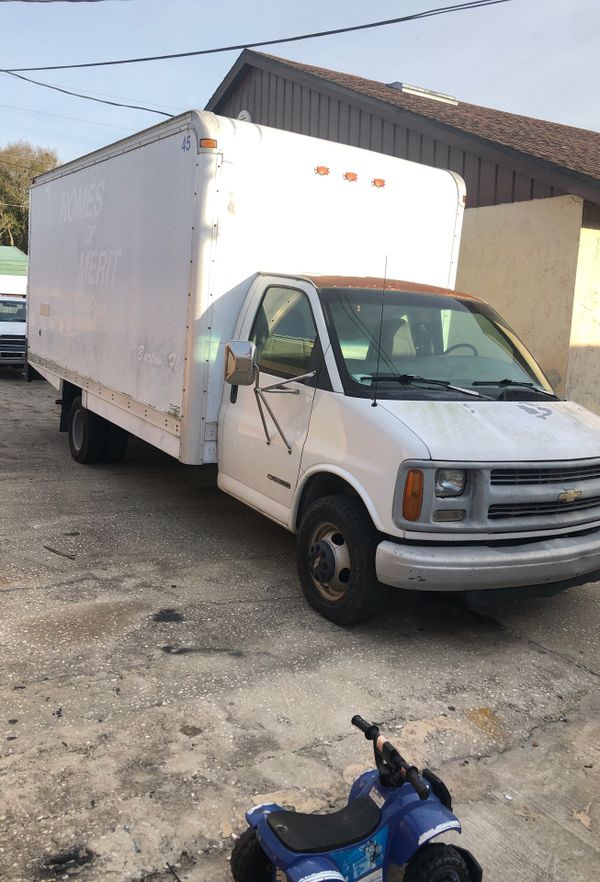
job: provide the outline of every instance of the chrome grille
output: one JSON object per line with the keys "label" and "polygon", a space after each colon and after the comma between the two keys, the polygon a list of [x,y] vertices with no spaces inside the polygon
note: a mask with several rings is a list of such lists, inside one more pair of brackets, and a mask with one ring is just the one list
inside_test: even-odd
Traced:
{"label": "chrome grille", "polygon": [[600,495],[586,498],[581,498],[572,502],[562,502],[558,501],[546,502],[505,503],[491,505],[488,510],[488,517],[492,519],[507,518],[530,517],[558,514],[565,515],[575,510],[588,509],[600,506]]}
{"label": "chrome grille", "polygon": [[600,478],[600,463],[594,462],[593,464],[562,467],[496,469],[492,469],[490,479],[491,485],[531,485],[548,484],[592,480]]}
{"label": "chrome grille", "polygon": [[15,356],[22,356],[24,357],[26,349],[26,337],[23,335],[0,335],[0,358],[11,358]]}

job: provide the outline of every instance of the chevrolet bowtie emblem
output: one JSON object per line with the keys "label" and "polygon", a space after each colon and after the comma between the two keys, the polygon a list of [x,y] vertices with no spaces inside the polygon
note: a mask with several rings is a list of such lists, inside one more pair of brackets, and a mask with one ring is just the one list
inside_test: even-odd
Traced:
{"label": "chevrolet bowtie emblem", "polygon": [[562,492],[558,495],[558,500],[562,502],[570,503],[578,499],[583,495],[581,490],[570,489]]}

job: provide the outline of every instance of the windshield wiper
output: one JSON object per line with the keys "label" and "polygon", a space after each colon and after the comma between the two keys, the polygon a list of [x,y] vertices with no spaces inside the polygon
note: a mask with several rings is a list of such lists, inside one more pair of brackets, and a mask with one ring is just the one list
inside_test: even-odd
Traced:
{"label": "windshield wiper", "polygon": [[483,395],[476,391],[453,385],[448,381],[423,377],[415,375],[403,374],[377,374],[373,375],[367,375],[360,377],[361,381],[370,379],[372,382],[387,381],[392,381],[407,385],[420,384],[426,384],[441,387],[448,390],[455,391],[471,396],[489,400],[488,396]]}
{"label": "windshield wiper", "polygon": [[519,381],[512,379],[507,378],[499,380],[479,381],[473,381],[473,386],[490,386],[505,387],[512,386],[530,388],[532,390],[553,398],[558,398],[558,396],[553,392],[548,391],[534,384],[533,382]]}

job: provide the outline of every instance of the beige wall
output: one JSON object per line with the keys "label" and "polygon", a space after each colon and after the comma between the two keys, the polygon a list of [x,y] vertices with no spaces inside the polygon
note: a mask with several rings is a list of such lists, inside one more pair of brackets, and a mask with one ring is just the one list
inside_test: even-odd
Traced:
{"label": "beige wall", "polygon": [[571,348],[567,378],[567,396],[593,411],[600,414],[600,231],[596,229],[582,228],[580,237],[579,254],[576,280],[570,343]]}
{"label": "beige wall", "polygon": [[[515,329],[539,362],[560,394],[565,394],[571,336],[571,321],[580,243],[583,202],[579,197],[566,196],[478,208],[466,209],[456,289],[474,294],[490,303]],[[582,276],[581,287],[581,309],[585,310],[590,298],[590,287]],[[582,362],[581,369],[573,374],[573,382],[578,383],[587,369]],[[585,251],[593,252],[594,244],[586,240]],[[600,344],[600,322],[597,326],[598,340]],[[586,258],[586,263],[594,263],[594,258]]]}

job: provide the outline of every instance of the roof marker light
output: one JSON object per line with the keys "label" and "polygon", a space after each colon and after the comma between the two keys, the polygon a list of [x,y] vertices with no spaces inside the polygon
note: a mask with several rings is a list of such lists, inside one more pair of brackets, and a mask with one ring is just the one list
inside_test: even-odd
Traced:
{"label": "roof marker light", "polygon": [[350,182],[356,182],[358,178],[358,177],[357,173],[353,172],[347,172],[343,174],[343,179]]}
{"label": "roof marker light", "polygon": [[321,165],[314,168],[315,174],[324,176],[329,175],[330,170],[329,167]]}
{"label": "roof marker light", "polygon": [[385,179],[379,178],[373,178],[371,182],[373,187],[378,188],[383,188],[385,185]]}

